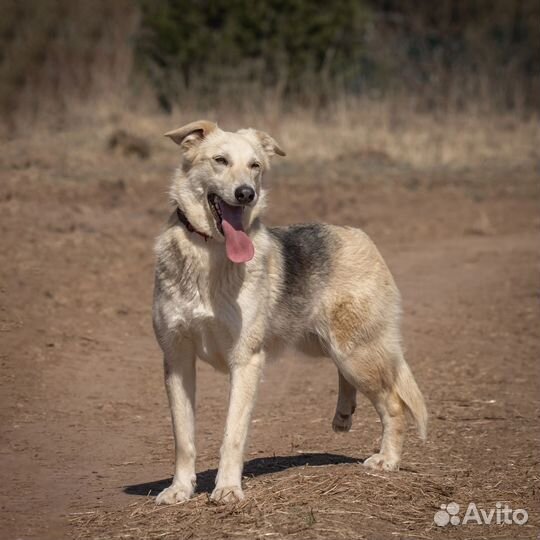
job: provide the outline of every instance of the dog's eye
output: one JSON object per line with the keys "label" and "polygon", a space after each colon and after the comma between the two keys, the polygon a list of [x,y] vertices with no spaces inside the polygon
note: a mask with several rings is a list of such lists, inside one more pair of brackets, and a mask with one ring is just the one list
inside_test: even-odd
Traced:
{"label": "dog's eye", "polygon": [[253,162],[251,165],[251,169],[255,170],[259,170],[261,168],[261,164],[257,162]]}
{"label": "dog's eye", "polygon": [[215,162],[221,165],[226,166],[228,165],[228,161],[225,157],[221,156],[217,156],[213,157],[213,159]]}

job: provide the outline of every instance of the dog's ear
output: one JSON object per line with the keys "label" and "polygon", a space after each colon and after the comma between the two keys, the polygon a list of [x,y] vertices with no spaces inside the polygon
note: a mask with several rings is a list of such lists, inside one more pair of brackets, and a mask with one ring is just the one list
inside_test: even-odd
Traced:
{"label": "dog's ear", "polygon": [[205,120],[200,120],[188,124],[175,130],[165,133],[165,136],[171,138],[175,143],[179,145],[185,150],[193,147],[197,145],[209,134],[218,128],[217,124],[213,122]]}
{"label": "dog's ear", "polygon": [[262,131],[256,130],[252,128],[244,129],[238,131],[238,133],[250,139],[261,146],[261,147],[270,158],[274,155],[286,156],[286,154],[273,137],[266,133]]}

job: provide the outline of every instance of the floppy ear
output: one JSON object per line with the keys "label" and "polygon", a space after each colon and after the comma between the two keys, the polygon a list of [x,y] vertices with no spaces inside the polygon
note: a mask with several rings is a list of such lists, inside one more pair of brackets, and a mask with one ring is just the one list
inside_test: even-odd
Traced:
{"label": "floppy ear", "polygon": [[285,156],[286,154],[275,140],[268,134],[262,131],[256,130],[252,128],[242,129],[237,132],[249,138],[261,146],[265,152],[270,158],[274,155]]}
{"label": "floppy ear", "polygon": [[165,133],[165,136],[170,138],[177,144],[186,150],[195,146],[201,142],[207,135],[218,128],[217,124],[213,122],[205,120],[200,120],[188,124],[175,130]]}

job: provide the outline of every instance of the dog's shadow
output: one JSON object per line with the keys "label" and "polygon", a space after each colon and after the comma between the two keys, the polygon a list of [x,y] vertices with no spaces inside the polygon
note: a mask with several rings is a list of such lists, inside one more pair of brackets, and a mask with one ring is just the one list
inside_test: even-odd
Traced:
{"label": "dog's shadow", "polygon": [[[280,456],[257,458],[246,462],[243,471],[243,476],[249,476],[253,477],[280,472],[289,468],[307,466],[320,466],[336,464],[346,464],[361,463],[362,459],[356,459],[339,454],[319,453],[301,454],[297,456]],[[171,484],[172,478],[165,479],[126,486],[123,491],[127,494],[131,495],[146,496],[155,496]],[[217,469],[209,469],[197,474],[197,493],[211,493],[214,486]]]}

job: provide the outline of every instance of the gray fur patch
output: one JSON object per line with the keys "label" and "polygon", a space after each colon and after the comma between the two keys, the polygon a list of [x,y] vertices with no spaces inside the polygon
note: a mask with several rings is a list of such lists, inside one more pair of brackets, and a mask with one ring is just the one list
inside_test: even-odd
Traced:
{"label": "gray fur patch", "polygon": [[326,285],[331,271],[331,259],[332,245],[337,239],[331,238],[331,234],[326,226],[321,224],[306,224],[269,229],[270,233],[280,243],[284,264],[283,286],[278,308],[278,318],[282,331],[293,332],[296,326],[306,324],[305,317],[317,301],[318,295]]}

